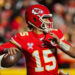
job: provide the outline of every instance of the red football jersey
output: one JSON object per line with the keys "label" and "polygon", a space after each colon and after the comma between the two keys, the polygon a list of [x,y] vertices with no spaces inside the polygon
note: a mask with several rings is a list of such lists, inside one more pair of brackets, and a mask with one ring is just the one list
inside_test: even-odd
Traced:
{"label": "red football jersey", "polygon": [[[58,71],[57,56],[56,58],[57,54],[57,46],[53,46],[51,43],[51,40],[49,39],[53,39],[52,35],[51,37],[50,34],[45,34],[47,35],[41,34],[37,34],[31,31],[27,32],[18,33],[13,37],[11,38],[10,42],[14,44],[18,47],[22,49],[24,54],[25,54],[26,59],[27,71],[27,75],[58,75]],[[63,39],[63,35],[61,31],[56,29],[53,29],[52,32],[56,34],[62,41]]]}
{"label": "red football jersey", "polygon": [[[50,41],[54,38],[48,33],[49,34],[37,34],[31,31],[30,32],[26,32],[18,33],[13,37],[11,38],[10,42],[6,43],[2,45],[0,45],[0,53],[3,52],[4,49],[12,47],[17,47],[21,48],[21,49],[23,52],[26,58],[27,70],[27,75],[36,75],[34,74],[39,75],[56,75],[58,74],[58,70],[57,57],[57,50],[58,46],[60,49],[60,47]],[[70,44],[64,40],[63,34],[60,30],[54,29],[50,32],[52,32],[58,36],[58,38],[67,44]]]}

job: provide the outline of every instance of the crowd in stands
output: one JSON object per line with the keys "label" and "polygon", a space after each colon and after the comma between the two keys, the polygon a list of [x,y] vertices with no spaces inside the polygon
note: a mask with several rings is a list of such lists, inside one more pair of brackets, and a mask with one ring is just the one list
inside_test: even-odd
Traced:
{"label": "crowd in stands", "polygon": [[[26,14],[25,14],[26,12],[26,8],[27,10],[28,6],[35,4],[42,4],[48,7],[48,8],[53,15],[54,28],[60,29],[64,34],[65,39],[69,42],[70,42],[72,46],[75,46],[75,0],[0,0],[0,44],[4,43],[9,41],[10,39],[15,33],[20,32],[26,30],[26,31],[28,30],[28,26],[26,22],[26,17],[25,19]],[[75,68],[75,59],[73,59],[64,53],[59,50],[58,53],[59,58],[59,62],[64,66],[61,66],[65,68],[66,67]],[[24,65],[25,61],[24,63],[24,58],[22,57],[20,61],[19,61],[17,65],[20,66],[26,66]],[[61,67],[60,63],[59,66]]]}

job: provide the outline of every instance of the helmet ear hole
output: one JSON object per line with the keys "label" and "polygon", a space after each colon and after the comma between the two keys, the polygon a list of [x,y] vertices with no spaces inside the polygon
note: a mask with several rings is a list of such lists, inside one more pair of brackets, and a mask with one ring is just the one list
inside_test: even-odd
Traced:
{"label": "helmet ear hole", "polygon": [[36,23],[36,19],[34,18],[33,19]]}

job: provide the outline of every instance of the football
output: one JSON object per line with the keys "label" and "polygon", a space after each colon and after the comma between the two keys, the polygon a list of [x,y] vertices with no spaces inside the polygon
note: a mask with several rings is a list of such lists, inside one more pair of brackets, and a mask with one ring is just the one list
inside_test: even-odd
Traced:
{"label": "football", "polygon": [[21,58],[22,54],[21,52],[15,52],[17,53],[13,55],[9,55],[6,53],[3,57],[1,61],[1,66],[6,68],[14,66],[19,60]]}

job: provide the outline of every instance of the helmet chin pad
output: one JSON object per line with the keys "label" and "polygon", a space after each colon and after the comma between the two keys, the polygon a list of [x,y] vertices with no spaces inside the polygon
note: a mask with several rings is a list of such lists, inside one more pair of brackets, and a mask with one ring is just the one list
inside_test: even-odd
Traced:
{"label": "helmet chin pad", "polygon": [[40,29],[46,33],[51,32],[49,31],[53,28],[44,28],[46,29],[41,28]]}
{"label": "helmet chin pad", "polygon": [[46,28],[48,29],[44,29],[44,32],[48,33],[48,31],[49,33],[52,28]]}

